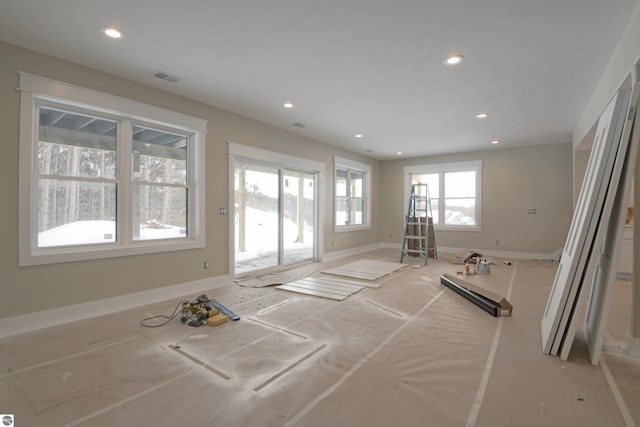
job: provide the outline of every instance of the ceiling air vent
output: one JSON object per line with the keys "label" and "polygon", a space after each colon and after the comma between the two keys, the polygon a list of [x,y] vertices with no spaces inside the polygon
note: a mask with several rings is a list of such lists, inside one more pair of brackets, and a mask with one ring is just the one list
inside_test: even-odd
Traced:
{"label": "ceiling air vent", "polygon": [[306,128],[307,127],[306,125],[299,122],[294,123],[292,125],[296,127],[302,128]]}
{"label": "ceiling air vent", "polygon": [[156,72],[153,76],[160,79],[164,80],[170,83],[175,83],[179,81],[180,79],[179,77],[171,75],[170,74],[159,71],[160,72]]}

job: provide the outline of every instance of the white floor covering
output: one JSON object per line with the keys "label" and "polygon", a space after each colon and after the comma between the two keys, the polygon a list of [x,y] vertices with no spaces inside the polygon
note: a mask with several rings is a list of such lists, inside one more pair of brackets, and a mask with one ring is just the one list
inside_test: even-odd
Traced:
{"label": "white floor covering", "polygon": [[363,289],[365,287],[351,283],[347,283],[327,277],[322,277],[318,278],[308,277],[303,279],[282,285],[276,286],[277,289],[336,300],[341,301],[353,294]]}
{"label": "white floor covering", "polygon": [[[515,309],[510,317],[494,318],[439,283],[441,273],[455,274],[456,266],[432,259],[427,267],[406,268],[374,281],[378,288],[366,287],[341,302],[268,288],[239,287],[233,283],[206,293],[240,315],[242,320],[215,327],[191,328],[176,320],[163,328],[149,329],[138,326],[139,319],[154,314],[170,313],[178,301],[170,301],[0,339],[0,413],[14,413],[16,426],[105,426],[124,425],[257,427],[272,426],[320,427],[331,426],[640,426],[640,362],[618,351],[628,329],[630,282],[617,282],[608,329],[611,344],[604,352],[606,366],[591,366],[584,343],[578,338],[567,362],[541,353],[540,322],[558,264],[552,261],[517,261],[510,267],[499,261],[488,275],[467,278],[508,296]],[[383,261],[397,260],[398,251],[383,249],[323,265],[323,271],[360,259]]]}
{"label": "white floor covering", "polygon": [[379,279],[396,271],[400,270],[408,265],[399,263],[377,260],[363,259],[327,270],[322,273],[340,276],[344,276],[358,279],[373,280]]}

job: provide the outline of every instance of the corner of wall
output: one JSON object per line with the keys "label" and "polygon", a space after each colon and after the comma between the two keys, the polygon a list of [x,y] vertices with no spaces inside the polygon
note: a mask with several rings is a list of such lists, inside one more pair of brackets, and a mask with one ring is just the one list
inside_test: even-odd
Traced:
{"label": "corner of wall", "polygon": [[612,55],[611,59],[592,94],[574,129],[573,136],[573,144],[574,150],[580,145],[606,105],[608,101],[618,88],[633,65],[640,61],[640,1],[636,7]]}

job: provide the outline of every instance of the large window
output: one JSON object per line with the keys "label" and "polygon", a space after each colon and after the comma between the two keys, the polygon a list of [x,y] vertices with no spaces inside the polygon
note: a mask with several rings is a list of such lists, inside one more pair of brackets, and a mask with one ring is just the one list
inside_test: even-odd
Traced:
{"label": "large window", "polygon": [[39,264],[202,247],[204,243],[202,210],[203,206],[202,167],[204,121],[120,98],[21,73],[21,167],[20,177],[21,265]]}
{"label": "large window", "polygon": [[[479,231],[481,227],[481,176],[482,164],[480,160],[467,162],[427,165],[405,167],[405,188],[406,200],[408,200],[412,185],[419,184],[426,184],[428,185],[415,187],[424,192],[428,188],[434,225],[439,229],[464,230],[474,230]],[[426,194],[419,194],[420,197]]]}
{"label": "large window", "polygon": [[335,183],[334,192],[335,196],[334,205],[335,214],[334,221],[335,226],[334,231],[338,232],[370,228],[370,211],[371,202],[370,198],[371,184],[371,166],[369,165],[335,156],[334,159],[334,167],[335,171],[334,178]]}

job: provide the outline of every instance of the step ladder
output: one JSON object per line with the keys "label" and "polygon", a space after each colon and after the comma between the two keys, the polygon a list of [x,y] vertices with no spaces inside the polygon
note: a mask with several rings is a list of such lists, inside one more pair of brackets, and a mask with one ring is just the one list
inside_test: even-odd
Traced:
{"label": "step ladder", "polygon": [[411,191],[406,218],[405,228],[400,261],[402,264],[405,255],[419,256],[423,258],[424,265],[426,266],[429,255],[437,260],[437,249],[433,221],[433,215],[431,205],[431,201],[427,184],[413,184]]}

